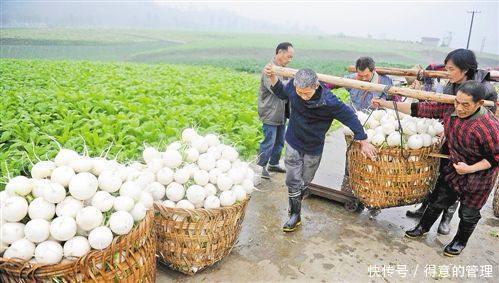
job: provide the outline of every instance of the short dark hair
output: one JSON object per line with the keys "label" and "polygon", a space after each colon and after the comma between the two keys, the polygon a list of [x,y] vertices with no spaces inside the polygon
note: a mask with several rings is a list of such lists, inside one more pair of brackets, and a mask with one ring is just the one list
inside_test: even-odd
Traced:
{"label": "short dark hair", "polygon": [[362,57],[358,58],[355,64],[356,71],[357,70],[362,71],[366,69],[367,68],[372,72],[375,68],[375,62],[371,57],[365,56],[366,57]]}
{"label": "short dark hair", "polygon": [[478,67],[478,63],[477,62],[476,57],[473,51],[466,49],[457,49],[450,52],[446,57],[444,61],[446,65],[448,61],[452,61],[454,65],[455,65],[461,70],[466,71],[466,75],[468,79],[472,79]]}
{"label": "short dark hair", "polygon": [[482,83],[475,81],[467,81],[463,83],[462,83],[458,90],[472,97],[472,99],[475,103],[486,98],[485,97],[486,90]]}
{"label": "short dark hair", "polygon": [[280,50],[284,50],[287,51],[289,47],[293,47],[293,45],[291,43],[287,42],[281,42],[283,43],[279,43],[276,48],[276,53],[277,55]]}

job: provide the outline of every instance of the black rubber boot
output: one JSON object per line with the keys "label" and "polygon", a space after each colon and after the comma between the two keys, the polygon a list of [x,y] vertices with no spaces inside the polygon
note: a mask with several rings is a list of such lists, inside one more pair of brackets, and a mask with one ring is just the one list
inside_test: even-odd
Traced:
{"label": "black rubber boot", "polygon": [[283,229],[284,232],[290,232],[295,231],[297,227],[301,225],[301,197],[299,196],[297,197],[289,197],[289,199],[291,206],[291,214],[289,220],[284,224]]}
{"label": "black rubber boot", "polygon": [[406,212],[406,216],[410,218],[421,218],[425,210],[428,205],[428,202],[426,198],[425,198],[421,204],[421,205],[418,209],[414,210],[409,210]]}
{"label": "black rubber boot", "polygon": [[268,170],[269,172],[286,173],[286,169],[283,168],[278,165],[270,165],[269,163]]}
{"label": "black rubber boot", "polygon": [[461,220],[459,224],[458,230],[453,240],[445,247],[444,251],[444,255],[451,257],[459,255],[466,246],[468,241],[474,230],[477,224],[477,223],[468,222]]}
{"label": "black rubber boot", "polygon": [[405,236],[409,238],[418,238],[426,234],[431,228],[434,223],[438,218],[440,215],[442,211],[442,209],[431,207],[433,206],[428,206],[425,211],[420,221],[417,226],[413,229],[405,232]]}
{"label": "black rubber boot", "polygon": [[450,233],[450,223],[458,205],[458,202],[457,202],[451,206],[446,210],[444,210],[442,216],[441,221],[438,228],[438,234],[447,235]]}

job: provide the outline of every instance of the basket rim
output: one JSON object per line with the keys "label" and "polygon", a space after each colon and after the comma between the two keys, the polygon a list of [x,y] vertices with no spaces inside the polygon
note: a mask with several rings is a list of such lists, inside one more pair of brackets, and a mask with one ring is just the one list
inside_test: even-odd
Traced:
{"label": "basket rim", "polygon": [[251,195],[248,194],[245,200],[237,202],[233,205],[225,207],[214,208],[212,209],[199,208],[191,209],[177,208],[167,207],[162,204],[162,202],[154,202],[154,208],[163,210],[167,212],[179,212],[188,214],[197,213],[214,213],[221,212],[233,209],[238,207],[243,206],[251,199]]}
{"label": "basket rim", "polygon": [[[36,263],[34,264],[27,261],[16,259],[7,259],[0,256],[0,266],[11,264],[21,265],[17,268],[20,272],[20,275],[24,273],[29,274],[36,272],[47,273],[54,269],[60,270],[73,267],[77,265],[81,262],[87,262],[93,259],[101,259],[104,255],[109,253],[116,246],[130,240],[128,239],[140,229],[146,229],[143,227],[149,223],[151,226],[154,216],[154,209],[148,209],[146,216],[140,223],[140,224],[134,227],[128,234],[115,237],[109,246],[102,250],[92,250],[83,256],[69,262],[53,264],[42,264]],[[11,273],[15,268],[9,268]],[[117,251],[112,251],[113,253]]]}

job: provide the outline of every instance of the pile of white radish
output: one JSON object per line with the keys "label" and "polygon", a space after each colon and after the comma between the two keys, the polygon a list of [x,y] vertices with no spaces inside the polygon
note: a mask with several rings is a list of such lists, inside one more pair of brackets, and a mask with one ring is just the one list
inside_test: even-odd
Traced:
{"label": "pile of white radish", "polygon": [[254,171],[250,168],[248,163],[240,160],[238,152],[231,146],[222,144],[218,136],[213,134],[201,136],[193,128],[188,128],[182,131],[181,141],[177,141],[168,145],[165,151],[159,151],[152,147],[146,147],[143,153],[144,164],[133,164],[138,170],[132,174],[137,174],[137,182],[153,195],[154,201],[160,202],[167,207],[189,209],[203,208],[208,209],[231,206],[238,202],[245,200],[254,189]]}
{"label": "pile of white radish", "polygon": [[[33,165],[30,178],[23,176],[18,176],[8,180],[5,190],[0,193],[0,257],[24,260],[40,264],[56,264],[62,261],[73,260],[84,255],[93,249],[102,250],[109,246],[116,236],[128,234],[145,216],[147,211],[153,207],[153,196],[145,189],[146,176],[133,166],[127,166],[102,157],[92,158],[69,149],[61,149],[53,161],[40,161]],[[155,179],[155,175],[151,173],[151,182]]]}
{"label": "pile of white radish", "polygon": [[[442,123],[435,119],[420,118],[416,118],[399,112],[400,124],[402,127],[402,132],[394,110],[389,109],[387,110],[374,110],[370,116],[362,111],[356,113],[359,120],[364,127],[370,143],[376,146],[401,147],[401,139],[402,137],[404,147],[411,149],[419,149],[423,147],[427,147],[440,142],[440,137],[444,131]],[[349,128],[344,127],[345,134],[354,135]]]}

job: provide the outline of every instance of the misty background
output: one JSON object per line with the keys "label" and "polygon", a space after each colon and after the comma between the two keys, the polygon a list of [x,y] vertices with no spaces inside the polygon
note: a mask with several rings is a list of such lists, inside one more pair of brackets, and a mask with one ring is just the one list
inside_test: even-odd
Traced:
{"label": "misty background", "polygon": [[392,39],[406,41],[420,42],[422,37],[429,37],[439,39],[438,45],[447,45],[452,48],[466,47],[471,15],[468,11],[476,10],[480,12],[475,17],[470,45],[470,49],[499,55],[499,4],[495,1],[341,1],[333,2],[313,1],[189,1],[141,1],[9,1],[1,0],[1,24],[3,28],[56,27],[99,28],[172,29],[230,32],[279,33],[341,35],[379,39]]}

